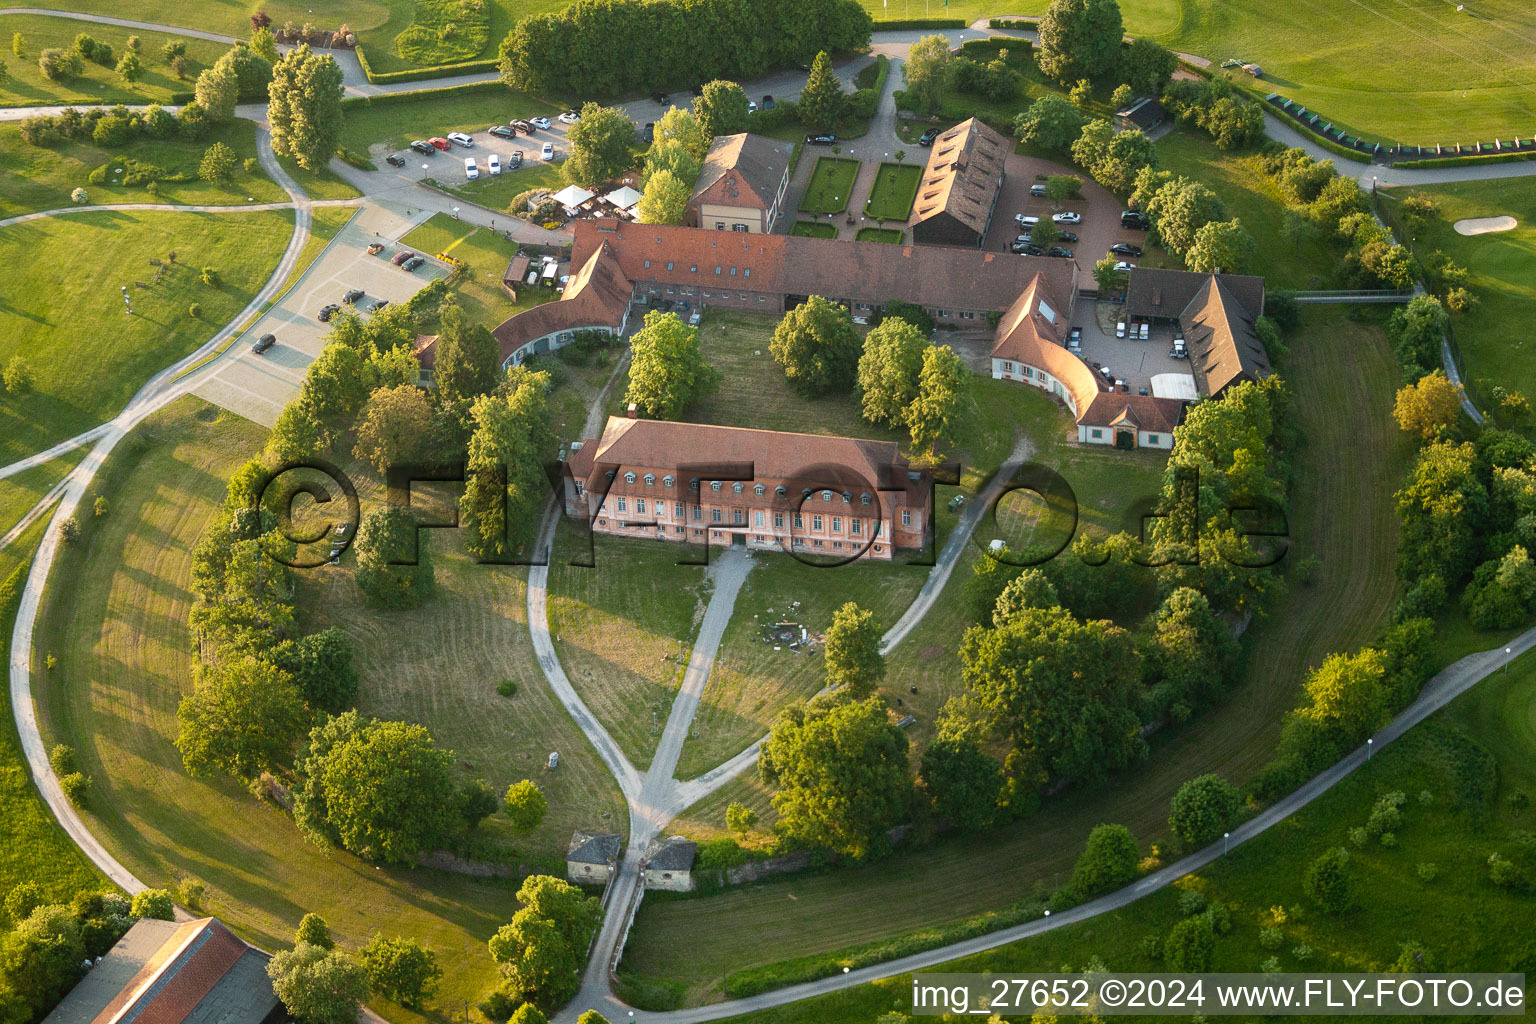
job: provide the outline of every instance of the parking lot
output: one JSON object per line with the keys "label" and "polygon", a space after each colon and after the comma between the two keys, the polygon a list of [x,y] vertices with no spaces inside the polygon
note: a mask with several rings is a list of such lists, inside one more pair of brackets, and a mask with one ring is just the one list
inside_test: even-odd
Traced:
{"label": "parking lot", "polygon": [[1072,250],[1085,279],[1084,287],[1093,288],[1092,271],[1097,261],[1107,254],[1110,245],[1124,240],[1143,246],[1146,232],[1122,229],[1119,218],[1123,207],[1115,196],[1086,177],[1082,188],[1083,200],[1065,200],[1058,208],[1047,198],[1030,196],[1030,187],[1050,175],[1072,173],[1084,178],[1080,171],[1033,157],[1012,153],[1006,159],[1002,192],[983,247],[990,251],[1009,252],[1009,245],[1024,231],[1014,220],[1016,213],[1048,219],[1057,212],[1076,211],[1084,218],[1080,224],[1057,226],[1080,236],[1076,242],[1064,241],[1055,243]]}
{"label": "parking lot", "polygon": [[1102,377],[1101,367],[1109,367],[1111,378],[1124,381],[1131,395],[1141,393],[1144,388],[1151,394],[1151,377],[1168,374],[1191,375],[1190,360],[1173,358],[1170,352],[1176,332],[1170,324],[1151,325],[1148,340],[1131,339],[1129,324],[1126,338],[1117,337],[1117,324],[1125,317],[1124,304],[1106,301],[1094,302],[1083,300],[1078,306],[1072,323],[1081,329],[1081,358]]}
{"label": "parking lot", "polygon": [[[409,218],[393,207],[369,203],[343,228],[293,286],[216,360],[216,372],[195,389],[197,396],[270,428],[285,405],[296,396],[306,368],[321,353],[329,327],[315,318],[325,304],[340,304],[348,289],[362,289],[365,293],[355,306],[366,318],[368,306],[381,299],[393,304],[405,302],[435,278],[448,276],[448,268],[426,254],[427,260],[412,273],[391,264],[390,257],[402,248],[388,240],[403,236],[421,217]],[[267,332],[276,335],[277,343],[262,355],[253,354],[250,347]],[[379,255],[369,255],[366,250],[377,234],[386,246]]]}
{"label": "parking lot", "polygon": [[[466,159],[474,159],[480,178],[489,177],[488,157],[493,153],[499,157],[503,172],[519,169],[512,162],[519,158],[523,168],[546,162],[554,163],[564,160],[568,152],[566,125],[552,119],[550,129],[537,129],[530,135],[519,133],[513,138],[501,138],[484,130],[468,133],[473,143],[467,147],[452,143],[447,151],[435,150],[432,155],[425,155],[410,149],[384,151],[374,157],[382,172],[391,172],[414,183],[428,177],[448,187],[462,186],[467,180]],[[541,149],[546,142],[552,145],[553,153],[549,161],[542,160]],[[405,161],[404,167],[392,167],[386,161],[390,155]]]}

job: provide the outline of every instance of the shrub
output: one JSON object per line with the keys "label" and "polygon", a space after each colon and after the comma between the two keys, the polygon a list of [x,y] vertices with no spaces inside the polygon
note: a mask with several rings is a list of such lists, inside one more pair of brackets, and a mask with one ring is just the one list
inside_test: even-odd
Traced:
{"label": "shrub", "polygon": [[188,315],[194,319],[200,319],[202,314],[202,306],[198,303],[191,303],[188,308]]}
{"label": "shrub", "polygon": [[1202,917],[1191,917],[1179,922],[1171,929],[1164,946],[1166,964],[1171,971],[1198,973],[1209,970],[1215,947],[1215,936],[1208,921]]}
{"label": "shrub", "polygon": [[1205,912],[1204,917],[1210,925],[1214,934],[1221,935],[1227,934],[1231,929],[1231,914],[1226,904],[1220,901],[1216,901],[1211,903]]}
{"label": "shrub", "polygon": [[735,832],[747,832],[754,826],[757,820],[757,812],[738,802],[733,801],[728,805],[725,816],[726,827]]}
{"label": "shrub", "polygon": [[204,266],[201,271],[200,278],[203,284],[212,287],[217,287],[219,283],[218,272],[213,266]]}
{"label": "shrub", "polygon": [[109,510],[109,504],[108,499],[104,496],[97,496],[94,501],[93,506],[93,513],[95,517],[101,517],[106,515]]}
{"label": "shrub", "polygon": [[1431,862],[1422,862],[1417,865],[1416,873],[1419,879],[1426,884],[1431,883],[1435,880],[1438,874],[1438,869],[1436,864]]}
{"label": "shrub", "polygon": [[74,773],[78,770],[77,757],[73,747],[63,744],[58,744],[52,748],[49,754],[49,763],[55,774],[61,777]]}
{"label": "shrub", "polygon": [[89,201],[89,196],[85,189],[77,187],[71,191],[71,199],[74,204],[79,205],[86,205]]}
{"label": "shrub", "polygon": [[1284,934],[1280,928],[1273,926],[1267,926],[1259,930],[1259,943],[1264,949],[1272,951],[1279,949],[1284,941]]}
{"label": "shrub", "polygon": [[1350,857],[1346,849],[1337,847],[1327,851],[1314,860],[1304,875],[1304,890],[1309,898],[1325,911],[1336,914],[1352,908],[1355,901],[1354,883],[1349,870]]}
{"label": "shrub", "polygon": [[80,772],[76,771],[63,776],[59,780],[60,787],[71,804],[77,807],[85,806],[92,783],[91,778]]}
{"label": "shrub", "polygon": [[48,80],[61,81],[78,76],[83,73],[84,67],[82,56],[74,51],[52,48],[41,51],[39,59],[39,70]]}
{"label": "shrub", "polygon": [[1241,797],[1236,787],[1218,775],[1211,773],[1192,779],[1182,785],[1172,800],[1169,824],[1171,829],[1187,847],[1196,848],[1206,845],[1221,837],[1237,819],[1241,806]]}
{"label": "shrub", "polygon": [[67,543],[72,543],[80,537],[81,529],[79,521],[76,516],[71,515],[61,523],[60,532],[62,539]]}
{"label": "shrub", "polygon": [[1207,905],[1207,899],[1203,891],[1198,889],[1189,889],[1180,893],[1177,902],[1179,913],[1183,916],[1196,916],[1205,910]]}
{"label": "shrub", "polygon": [[1070,886],[1085,897],[1092,897],[1118,889],[1135,877],[1139,855],[1134,837],[1128,828],[1122,825],[1102,824],[1091,830],[1084,852],[1075,865]]}
{"label": "shrub", "polygon": [[4,907],[6,915],[12,923],[19,923],[27,918],[35,908],[43,904],[44,894],[42,890],[35,882],[25,881],[12,888],[5,898]]}
{"label": "shrub", "polygon": [[0,381],[7,392],[18,394],[28,391],[32,387],[33,381],[30,364],[18,355],[13,357],[7,364],[4,371],[0,376]]}
{"label": "shrub", "polygon": [[497,685],[497,691],[499,695],[509,698],[515,696],[518,691],[518,684],[513,680],[508,679],[503,681]]}

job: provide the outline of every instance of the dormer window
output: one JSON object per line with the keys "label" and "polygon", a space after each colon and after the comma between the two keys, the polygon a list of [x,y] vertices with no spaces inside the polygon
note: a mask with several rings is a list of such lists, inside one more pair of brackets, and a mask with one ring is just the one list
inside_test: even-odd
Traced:
{"label": "dormer window", "polygon": [[696,476],[695,478],[691,478],[689,486],[691,491],[698,491],[700,486],[700,480]]}
{"label": "dormer window", "polygon": [[606,472],[606,478],[609,483],[613,482],[616,476],[616,470],[611,469]]}
{"label": "dormer window", "polygon": [[765,495],[766,489],[765,485],[761,484],[757,484],[754,488],[754,492],[756,496],[761,497]]}
{"label": "dormer window", "polygon": [[861,495],[861,505],[867,506],[871,504],[871,495],[867,492],[863,492]]}
{"label": "dormer window", "polygon": [[733,485],[733,493],[738,494],[743,493],[744,487],[743,483],[739,482],[735,482]]}
{"label": "dormer window", "polygon": [[644,478],[644,482],[647,487],[654,486],[655,480],[654,474],[648,474]]}
{"label": "dormer window", "polygon": [[633,484],[636,480],[636,474],[633,472],[629,472],[625,474],[625,480],[627,484]]}
{"label": "dormer window", "polygon": [[668,488],[671,488],[674,484],[674,476],[668,475],[663,478],[663,485]]}
{"label": "dormer window", "polygon": [[848,492],[843,492],[841,496],[843,504],[851,504],[851,494]]}
{"label": "dormer window", "polygon": [[711,482],[711,488],[713,492],[719,492],[722,486],[721,481],[716,480]]}
{"label": "dormer window", "polygon": [[781,498],[787,498],[787,487],[783,485],[778,485],[775,489],[776,497]]}
{"label": "dormer window", "polygon": [[833,495],[830,490],[824,490],[821,495],[823,502],[831,502]]}

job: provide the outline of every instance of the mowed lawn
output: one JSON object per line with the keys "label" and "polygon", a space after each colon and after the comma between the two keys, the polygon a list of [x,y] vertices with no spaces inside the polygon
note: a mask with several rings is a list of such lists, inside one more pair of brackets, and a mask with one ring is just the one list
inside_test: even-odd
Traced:
{"label": "mowed lawn", "polygon": [[[224,494],[227,477],[264,442],[260,428],[188,398],[154,416],[118,448],[99,486],[113,501],[110,515],[87,523],[81,542],[64,549],[40,616],[35,671],[45,741],[72,743],[95,782],[86,821],[117,858],[149,885],[168,885],[187,875],[208,885],[208,909],[265,949],[284,948],[305,911],[322,913],[343,945],[355,949],[375,931],[413,936],[437,951],[446,974],[436,1005],[446,1008],[477,1000],[495,979],[484,941],[515,912],[517,880],[480,879],[426,870],[381,869],[341,852],[306,844],[285,814],[254,799],[233,779],[188,779],[174,745],[176,704],[192,684],[194,667],[189,629],[191,552]],[[301,619],[314,626],[341,624],[360,639],[364,713],[418,717],[478,773],[501,785],[524,774],[536,775],[551,794],[550,835],[579,817],[581,778],[590,778],[598,802],[586,804],[591,817],[608,808],[622,830],[622,803],[592,754],[585,763],[574,728],[541,690],[518,616],[524,602],[514,571],[465,570],[448,554],[441,557],[443,593],[432,607],[390,619],[357,610],[343,569],[301,586]],[[564,747],[560,780],[549,779],[540,766],[550,744]],[[495,692],[496,684],[509,676],[529,683],[510,701]],[[391,1020],[426,1020],[388,1006]],[[40,664],[48,652],[60,659],[51,673]],[[558,722],[566,733],[540,735]]]}
{"label": "mowed lawn", "polygon": [[[939,972],[1083,971],[1096,961],[1113,972],[1154,972],[1168,970],[1139,949],[1146,937],[1164,937],[1182,917],[1177,904],[1183,892],[1196,889],[1228,906],[1233,929],[1215,942],[1212,972],[1252,972],[1273,955],[1284,972],[1391,972],[1405,942],[1422,942],[1437,971],[1495,970],[1530,961],[1529,897],[1488,884],[1487,857],[1495,850],[1511,856],[1530,816],[1508,802],[1536,785],[1536,663],[1526,655],[1508,672],[1492,675],[1293,816],[1199,872],[1122,909],[934,969]],[[738,1024],[820,1024],[825,1021],[871,1021],[887,1011],[911,1011],[911,976],[902,976],[758,1013],[726,1018]],[[1325,849],[1348,848],[1359,908],[1338,916],[1321,913],[1304,896],[1302,881],[1307,865]],[[1391,791],[1408,795],[1394,846],[1351,844],[1348,830],[1365,824],[1376,799]],[[1277,950],[1260,944],[1260,928],[1274,926],[1274,908],[1289,908]],[[1418,873],[1426,863],[1435,869],[1428,881]]]}
{"label": "mowed lawn", "polygon": [[[125,104],[170,103],[173,93],[191,93],[196,77],[229,49],[226,44],[146,30],[142,31],[64,18],[25,14],[0,15],[0,37],[5,43],[6,76],[0,80],[0,107],[64,104],[121,103]],[[85,59],[82,75],[62,81],[52,81],[42,74],[37,63],[44,48],[73,49],[76,36],[83,33],[112,47],[111,67]],[[139,55],[144,75],[131,86],[114,68],[127,49],[129,35],[136,35],[140,42]],[[186,78],[179,81],[160,52],[164,44],[174,38],[186,42]],[[23,53],[19,56],[12,51],[12,37],[18,33],[23,37]],[[142,20],[135,6],[133,18]],[[113,15],[124,16],[121,7]]]}
{"label": "mowed lawn", "polygon": [[471,321],[493,328],[516,313],[536,305],[560,298],[553,289],[542,287],[522,287],[517,290],[518,299],[514,300],[503,287],[503,276],[511,259],[518,252],[518,245],[493,230],[454,220],[450,215],[438,213],[403,237],[400,244],[430,256],[443,252],[468,264],[468,269],[455,280],[454,286],[461,305]]}
{"label": "mowed lawn", "polygon": [[[1519,177],[1508,179],[1464,182],[1392,190],[1388,195],[1395,199],[1416,193],[1431,197],[1440,205],[1441,217],[1421,231],[1414,248],[1424,257],[1439,249],[1472,273],[1469,287],[1479,301],[1469,312],[1454,316],[1453,329],[1466,376],[1485,401],[1488,384],[1498,384],[1536,397],[1536,339],[1532,338],[1531,325],[1536,319],[1536,179]],[[1462,218],[1514,216],[1519,226],[1511,231],[1469,236],[1458,234],[1452,225]]]}
{"label": "mowed lawn", "polygon": [[[252,122],[237,120],[218,126],[199,142],[140,140],[111,151],[86,142],[65,141],[44,148],[25,143],[15,123],[0,123],[0,219],[40,210],[73,207],[71,192],[77,187],[84,187],[93,205],[137,204],[238,205],[289,201],[287,194],[258,166],[248,174],[244,169],[244,160],[256,157],[256,127]],[[180,182],[159,182],[153,195],[142,185],[128,186],[112,183],[114,175],[108,170],[106,183],[90,183],[89,173],[102,165],[121,169],[125,158],[157,166],[172,174],[188,174],[192,180]],[[237,156],[236,173],[226,182],[206,182],[197,178],[198,166],[206,149],[219,141],[231,147]]]}
{"label": "mowed lawn", "polygon": [[905,221],[910,213],[923,172],[923,167],[913,164],[882,162],[879,168],[865,207],[865,215],[882,221],[887,220]]}
{"label": "mowed lawn", "polygon": [[510,205],[513,199],[524,192],[537,188],[548,189],[552,194],[566,186],[559,165],[535,159],[525,159],[524,165],[516,170],[505,170],[499,175],[484,174],[479,178],[451,188],[452,192],[474,203],[491,208],[511,211]]}
{"label": "mowed lawn", "polygon": [[827,156],[820,156],[817,161],[810,180],[799,206],[800,211],[818,215],[838,213],[846,209],[861,162],[855,159]]}
{"label": "mowed lawn", "polygon": [[42,465],[36,466],[0,480],[0,535],[4,535],[13,527],[66,475],[80,462],[89,448],[81,446]]}
{"label": "mowed lawn", "polygon": [[[1383,623],[1396,593],[1392,567],[1397,535],[1391,497],[1400,482],[1407,452],[1388,416],[1398,376],[1382,332],[1325,309],[1309,311],[1282,370],[1296,391],[1298,422],[1305,438],[1297,453],[1290,525],[1294,557],[1317,556],[1322,563],[1314,585],[1289,592],[1251,633],[1248,675],[1220,705],[1178,730],[1158,736],[1149,762],[1097,791],[1068,791],[1030,818],[978,837],[946,839],[929,848],[898,853],[876,864],[737,889],[705,898],[642,905],[628,948],[626,967],[639,973],[684,982],[691,1002],[719,998],[723,972],[795,956],[826,952],[961,919],[1018,900],[1038,881],[1050,886],[1069,871],[1090,828],[1104,820],[1125,823],[1146,843],[1164,836],[1168,801],[1179,785],[1192,776],[1216,770],[1241,783],[1272,756],[1283,713],[1294,705],[1305,674],[1330,652],[1357,648]],[[913,733],[920,739],[930,731],[943,700],[959,686],[958,639],[968,622],[958,601],[968,565],[961,563],[936,608],[892,656],[885,688],[919,719]],[[1110,533],[1121,528],[1125,509],[1155,485],[1161,460],[1094,467],[1093,459],[1114,454],[1040,446],[1038,458],[1060,457],[1089,524]],[[1064,415],[1045,405],[1029,437],[1059,440],[1069,423]],[[1026,420],[1030,401],[1049,402],[1027,388],[1015,388]]]}
{"label": "mowed lawn", "polygon": [[804,220],[796,220],[790,230],[790,234],[799,237],[830,238],[836,238],[838,233],[837,227],[830,223],[816,222]]}
{"label": "mowed lawn", "polygon": [[[7,462],[40,450],[113,417],[151,376],[188,354],[234,317],[268,280],[292,234],[293,212],[212,213],[136,212],[87,212],[37,220],[0,229],[0,257],[11,269],[4,295],[0,297],[0,366],[19,355],[32,367],[33,390],[0,396],[0,461]],[[166,260],[173,250],[177,260],[156,286],[150,259]],[[119,285],[129,286],[135,314],[125,315]],[[212,287],[200,281],[203,266],[215,268],[218,283]],[[188,309],[194,303],[201,305],[201,317],[193,318]]]}

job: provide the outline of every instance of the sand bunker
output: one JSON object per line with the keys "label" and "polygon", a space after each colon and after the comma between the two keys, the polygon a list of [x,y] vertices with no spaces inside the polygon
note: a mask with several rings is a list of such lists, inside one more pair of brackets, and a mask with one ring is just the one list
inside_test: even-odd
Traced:
{"label": "sand bunker", "polygon": [[1465,219],[1457,221],[1454,225],[1455,230],[1460,234],[1468,236],[1508,231],[1515,229],[1517,225],[1516,219],[1509,216]]}

